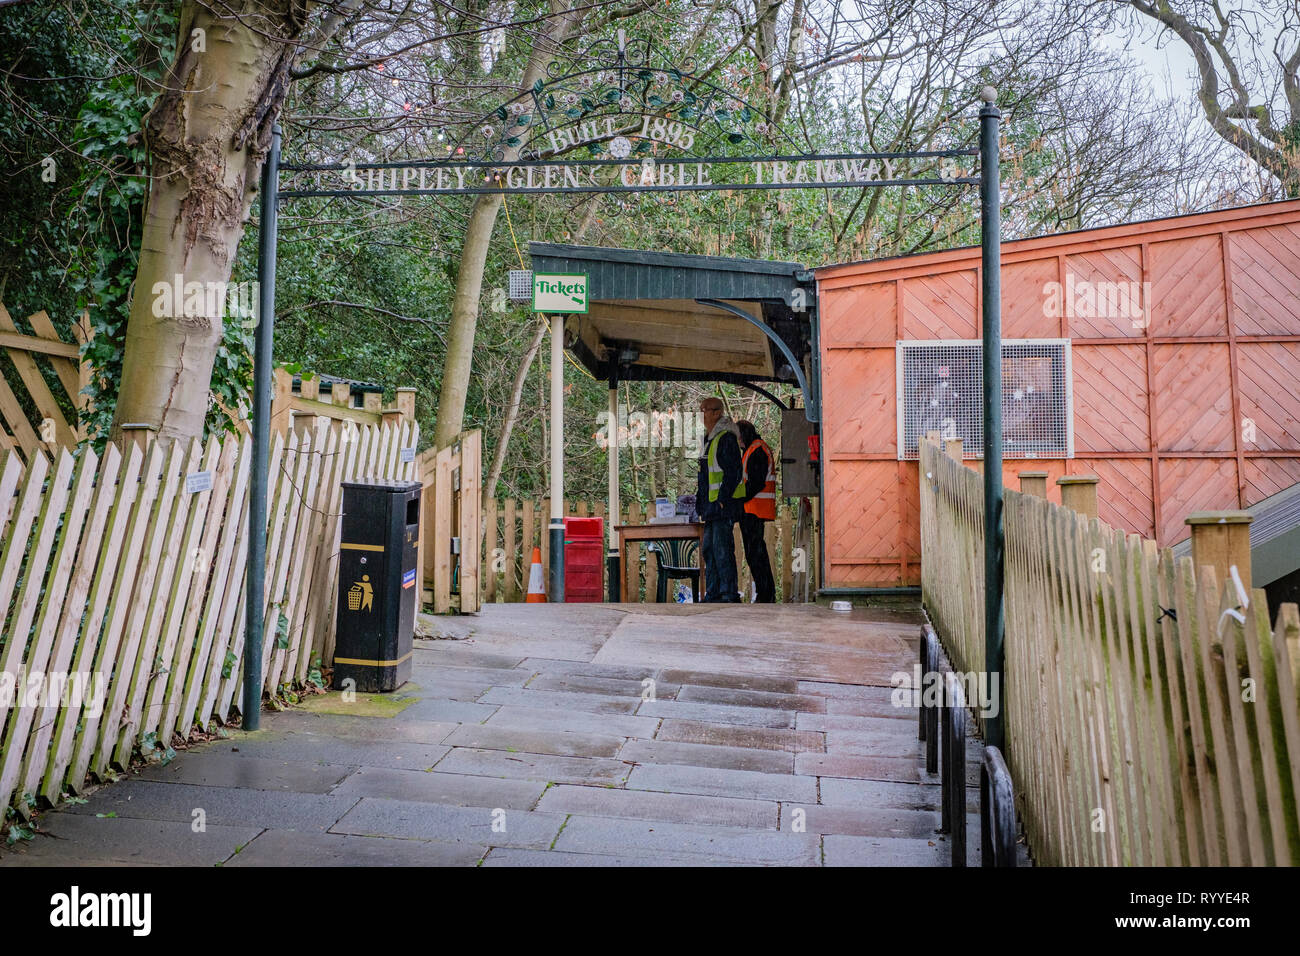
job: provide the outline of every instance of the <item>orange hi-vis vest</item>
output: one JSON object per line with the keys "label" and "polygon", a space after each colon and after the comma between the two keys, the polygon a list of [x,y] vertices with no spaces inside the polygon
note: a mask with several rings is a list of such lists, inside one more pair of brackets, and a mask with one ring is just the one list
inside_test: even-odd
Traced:
{"label": "orange hi-vis vest", "polygon": [[742,457],[742,475],[747,474],[747,460],[755,450],[761,448],[768,460],[768,471],[762,491],[745,503],[744,508],[746,512],[764,520],[776,520],[776,477],[774,469],[774,456],[765,442],[760,438],[748,447]]}

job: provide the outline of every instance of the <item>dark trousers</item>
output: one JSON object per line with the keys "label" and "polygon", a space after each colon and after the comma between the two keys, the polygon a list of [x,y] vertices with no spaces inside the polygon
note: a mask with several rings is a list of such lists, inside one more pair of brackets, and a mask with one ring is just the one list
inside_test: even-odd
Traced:
{"label": "dark trousers", "polygon": [[705,521],[701,542],[704,547],[706,588],[703,600],[707,602],[735,602],[739,600],[737,570],[734,548],[733,517],[721,517]]}
{"label": "dark trousers", "polygon": [[746,561],[755,585],[757,603],[775,603],[775,584],[764,537],[765,521],[747,512],[740,517],[740,525]]}

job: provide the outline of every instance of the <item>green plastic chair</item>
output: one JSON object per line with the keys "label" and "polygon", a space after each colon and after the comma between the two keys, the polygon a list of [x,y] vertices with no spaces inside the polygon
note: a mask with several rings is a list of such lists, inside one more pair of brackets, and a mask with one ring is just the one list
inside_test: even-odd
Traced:
{"label": "green plastic chair", "polygon": [[699,603],[700,571],[697,560],[698,542],[690,539],[668,539],[652,541],[647,545],[647,550],[654,554],[658,575],[656,600],[659,604],[667,602],[668,583],[670,579],[690,579],[694,602]]}

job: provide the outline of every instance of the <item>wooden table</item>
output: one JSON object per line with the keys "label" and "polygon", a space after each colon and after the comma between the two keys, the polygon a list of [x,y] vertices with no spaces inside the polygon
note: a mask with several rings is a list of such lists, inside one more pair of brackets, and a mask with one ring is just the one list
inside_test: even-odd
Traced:
{"label": "wooden table", "polygon": [[[639,525],[615,525],[619,540],[618,547],[620,574],[620,601],[625,604],[629,601],[627,584],[628,578],[626,559],[626,544],[662,540],[682,539],[702,541],[703,523],[694,523],[682,522]],[[703,590],[703,548],[699,547],[697,553],[701,569],[701,593]]]}

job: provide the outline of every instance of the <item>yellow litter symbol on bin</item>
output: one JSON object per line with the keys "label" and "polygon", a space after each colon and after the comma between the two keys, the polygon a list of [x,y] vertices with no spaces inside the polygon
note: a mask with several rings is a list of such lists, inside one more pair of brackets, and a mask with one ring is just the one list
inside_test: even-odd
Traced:
{"label": "yellow litter symbol on bin", "polygon": [[372,610],[373,596],[373,591],[367,575],[363,575],[360,581],[355,582],[349,590],[347,598],[348,609],[352,611],[365,610]]}

